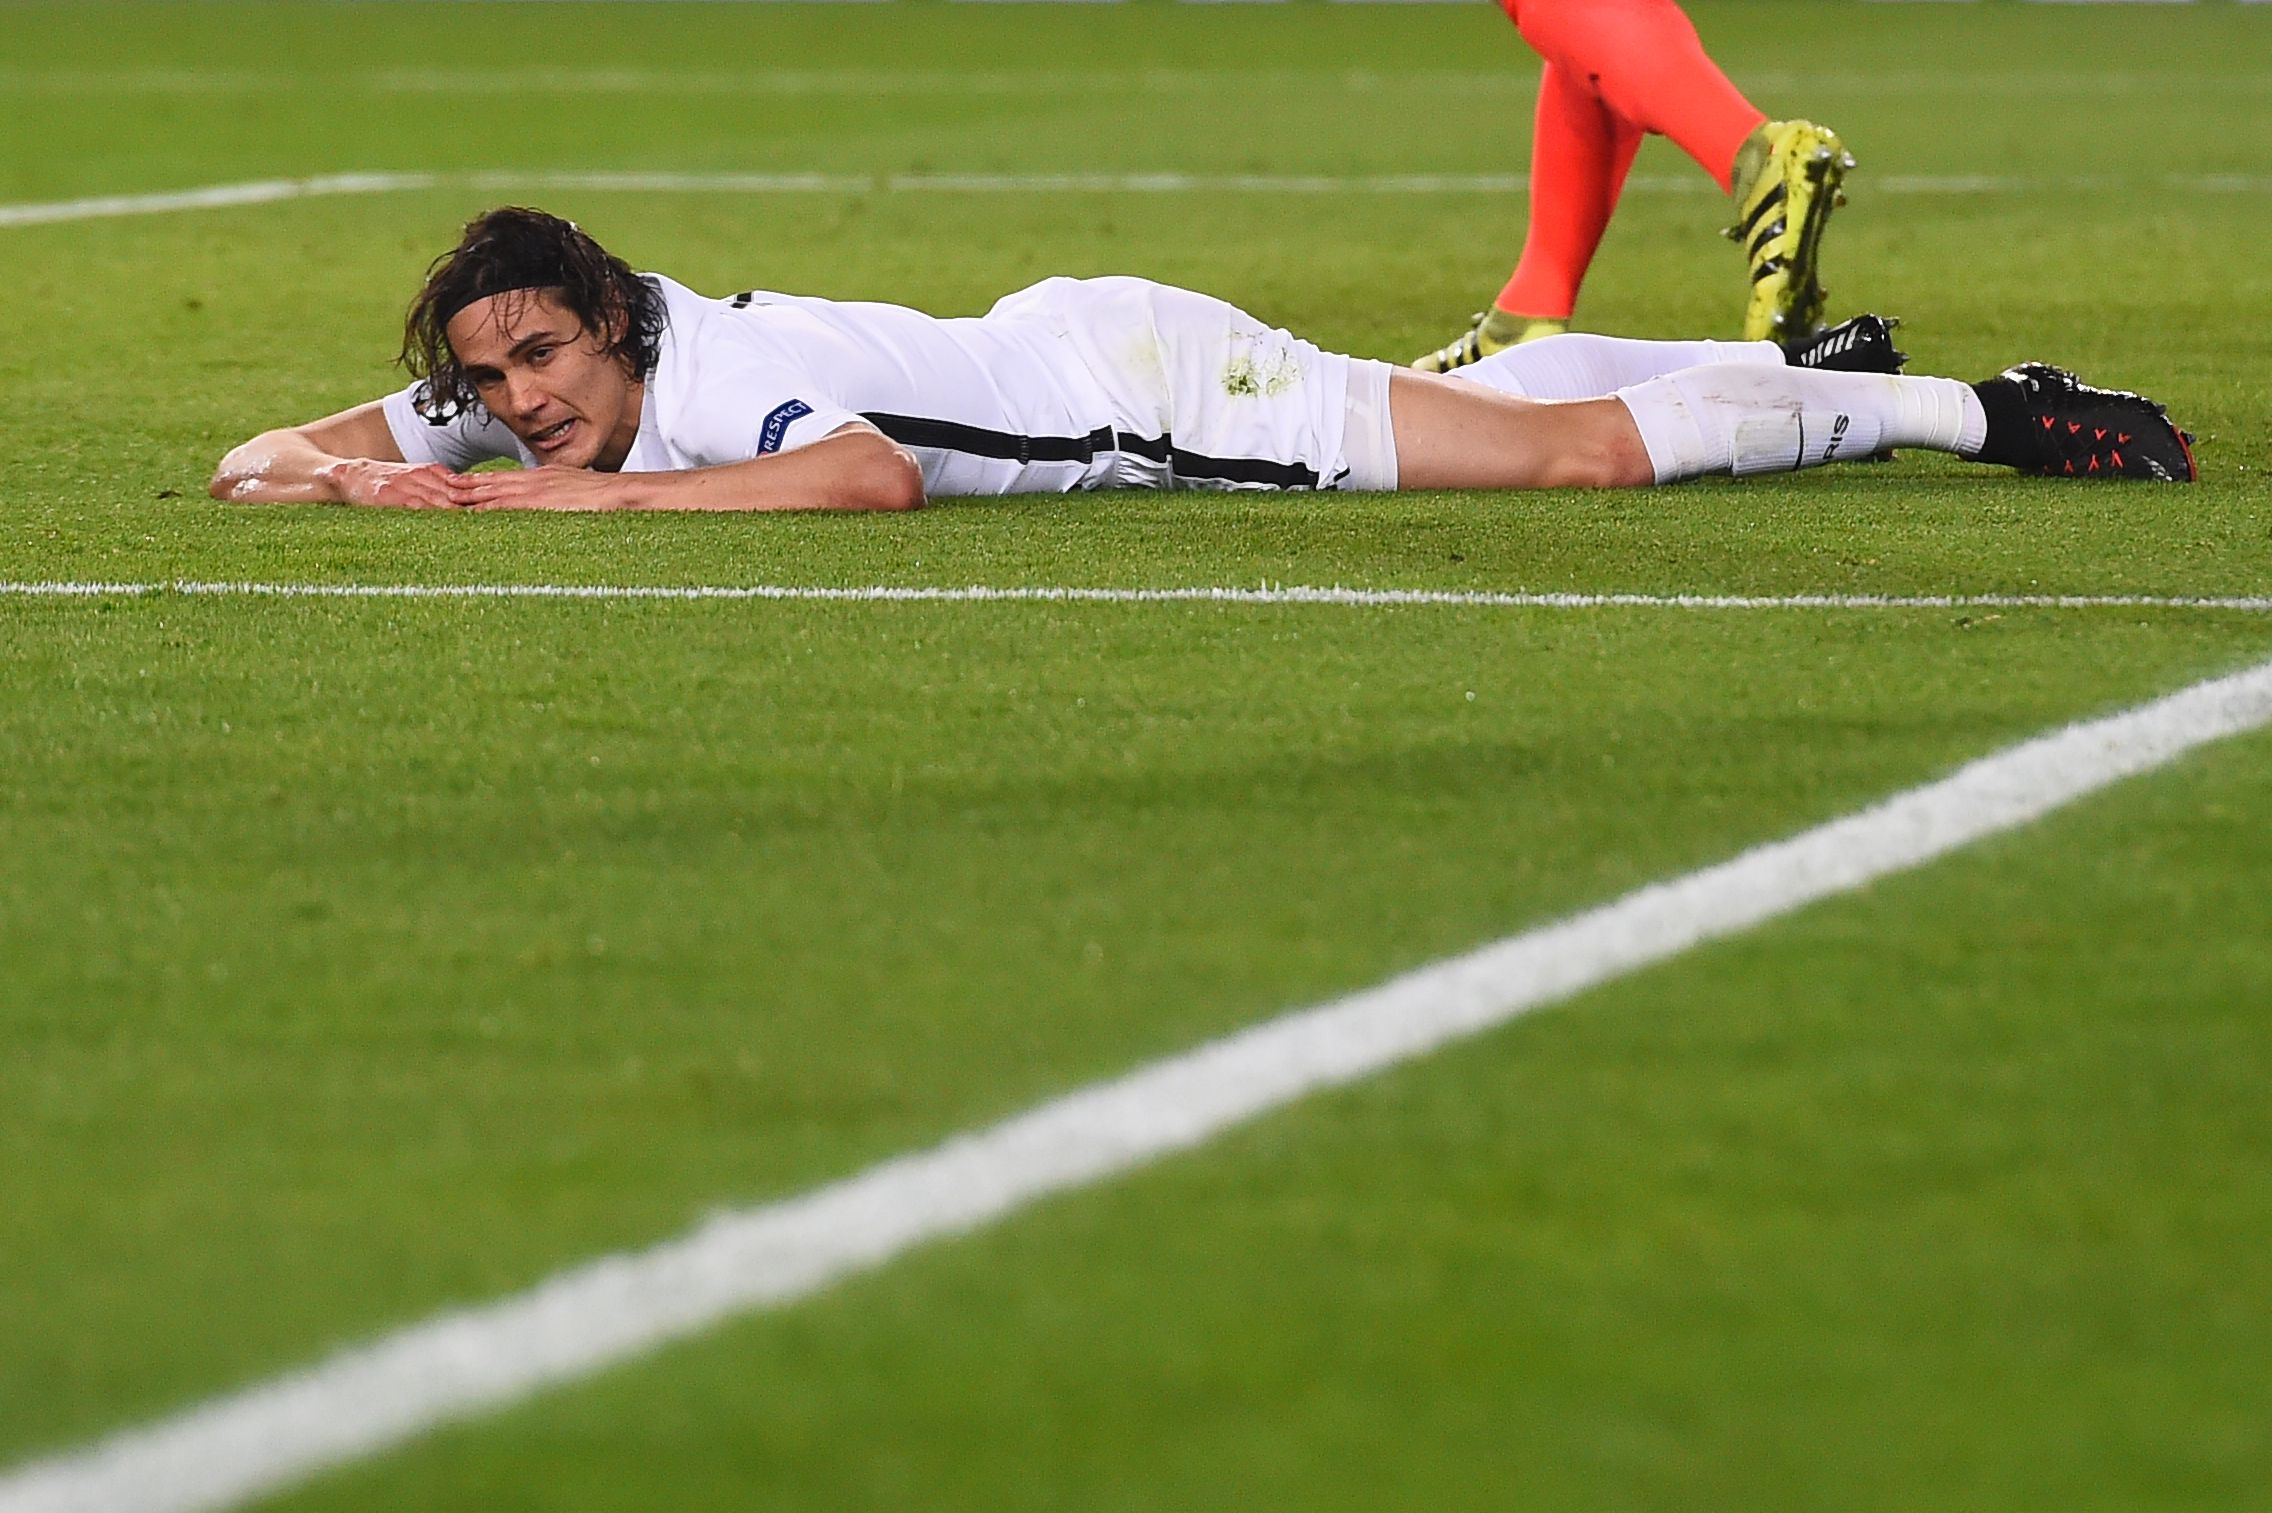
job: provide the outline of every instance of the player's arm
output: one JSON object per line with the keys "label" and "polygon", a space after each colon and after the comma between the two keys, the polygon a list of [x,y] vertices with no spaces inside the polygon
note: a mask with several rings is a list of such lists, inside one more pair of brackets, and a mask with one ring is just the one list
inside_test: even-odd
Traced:
{"label": "player's arm", "polygon": [[219,500],[252,503],[338,503],[411,507],[449,507],[459,502],[450,495],[449,481],[459,476],[441,465],[407,463],[387,421],[383,400],[367,403],[305,425],[264,432],[230,451],[219,464],[208,491]]}
{"label": "player's arm", "polygon": [[603,473],[561,468],[544,468],[463,475],[449,485],[455,502],[478,509],[760,511],[807,510],[875,511],[912,509],[926,502],[920,466],[909,452],[862,421],[842,426],[811,445],[736,462],[672,472]]}

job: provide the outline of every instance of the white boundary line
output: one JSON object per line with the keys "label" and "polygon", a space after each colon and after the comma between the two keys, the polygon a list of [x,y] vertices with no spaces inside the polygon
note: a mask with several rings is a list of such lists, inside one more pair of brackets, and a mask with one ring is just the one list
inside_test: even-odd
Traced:
{"label": "white boundary line", "polygon": [[1178,1152],[1312,1093],[1354,1082],[1585,990],[2034,820],[2119,780],[2160,767],[2203,744],[2272,724],[2272,661],[2111,716],[2068,726],[1992,755],[1849,816],[1339,999],[1285,1015],[804,1194],[720,1214],[696,1229],[642,1251],[604,1256],[488,1304],[443,1314],[144,1427],[0,1475],[0,1513],[212,1513],[699,1333],[739,1313],[788,1304],[931,1241],[966,1234],[1057,1193],[1088,1186]]}
{"label": "white boundary line", "polygon": [[390,192],[431,187],[436,180],[424,174],[368,173],[244,182],[161,193],[97,197],[57,202],[0,205],[0,228],[269,203],[309,197]]}
{"label": "white boundary line", "polygon": [[[0,95],[83,96],[102,93],[215,94],[310,92],[408,95],[529,93],[590,94],[650,92],[735,96],[1016,95],[1249,91],[1276,88],[1307,94],[1417,92],[1437,98],[1489,92],[1524,99],[1535,91],[1540,71],[1516,54],[1502,68],[1485,70],[1257,69],[1004,70],[838,69],[446,68],[334,71],[320,76],[246,69],[72,68],[0,63]],[[2151,71],[2017,74],[1911,71],[1869,72],[1748,71],[1740,82],[1750,92],[1898,96],[2008,94],[2106,95],[2165,94],[2173,87],[2170,75]],[[2189,73],[2180,85],[2189,97],[2204,91],[2253,92],[2272,84],[2272,72]]]}
{"label": "white boundary line", "polygon": [[2272,612],[2272,596],[2066,595],[2030,594],[1874,595],[1838,594],[1739,595],[1384,589],[1292,585],[1163,587],[865,585],[594,585],[531,583],[419,584],[345,584],[174,580],[137,582],[0,581],[0,599],[95,599],[166,596],[294,599],[877,602],[884,603],[1022,603],[1316,605],[1353,607],[1622,608],[1691,610],[2130,609]]}
{"label": "white boundary line", "polygon": [[[1315,174],[1072,173],[1050,174],[757,172],[746,173],[495,170],[468,173],[368,172],[202,186],[183,190],[0,205],[0,228],[259,204],[318,197],[454,188],[486,191],[519,189],[702,194],[1161,194],[1214,193],[1310,195],[1511,195],[1523,192],[1528,178],[1519,174],[1449,174],[1345,175]],[[1892,195],[1966,196],[2048,191],[2081,192],[2141,189],[2254,196],[2272,194],[2272,175],[2016,176],[1966,175],[1887,175],[1873,181],[1872,191]],[[1714,188],[1702,175],[1636,175],[1625,186],[1632,192],[1704,195]]]}

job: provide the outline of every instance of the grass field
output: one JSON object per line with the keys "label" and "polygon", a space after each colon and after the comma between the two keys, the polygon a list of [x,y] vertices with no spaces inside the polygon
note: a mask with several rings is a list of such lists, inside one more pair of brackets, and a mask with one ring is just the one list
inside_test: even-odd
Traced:
{"label": "grass field", "polygon": [[[740,1204],[797,1192],[1074,1087],[1824,821],[2043,729],[2272,656],[2272,615],[2206,608],[1770,609],[0,597],[0,1468],[187,1405]],[[2159,396],[2202,438],[2196,489],[2056,487],[1934,459],[1629,495],[1113,496],[946,505],[894,519],[443,517],[212,504],[203,485],[230,444],[389,389],[402,304],[460,220],[491,202],[541,200],[633,260],[715,293],[756,285],[970,312],[1044,274],[1132,272],[1208,289],[1338,349],[1401,359],[1441,341],[1497,286],[1522,232],[1520,195],[1461,183],[1523,169],[1535,63],[1492,6],[877,5],[0,7],[0,207],[358,172],[424,176],[369,191],[151,214],[0,219],[15,314],[1,347],[0,582],[1248,586],[1787,595],[2272,593],[2272,8],[1696,2],[1705,39],[1764,108],[1833,121],[1863,160],[1831,240],[1833,305],[1898,313],[1919,368],[1971,377],[2038,355]],[[2229,741],[2031,827],[1659,967],[1141,1173],[285,1493],[290,1509],[2244,1509],[2272,1470],[2272,736]],[[1581,323],[1636,335],[1731,334],[1741,279],[1708,184],[1653,142],[1590,283]],[[830,175],[852,187],[624,189],[544,174]],[[1041,175],[1183,175],[1148,187],[1044,186]]]}

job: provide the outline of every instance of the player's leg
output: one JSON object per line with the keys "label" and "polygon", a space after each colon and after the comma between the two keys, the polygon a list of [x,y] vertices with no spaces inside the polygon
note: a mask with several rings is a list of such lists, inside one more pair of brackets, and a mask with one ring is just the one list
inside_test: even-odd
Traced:
{"label": "player's leg", "polygon": [[2042,474],[2189,481],[2197,475],[2187,440],[2152,402],[2133,394],[2093,389],[2059,370],[2029,364],[1977,385],[1939,378],[1840,372],[1749,363],[1726,363],[1665,374],[1598,400],[1546,403],[1515,398],[1456,378],[1399,372],[1389,394],[1399,488],[1622,487],[1713,475],[1794,471],[1897,447],[1927,449]]}
{"label": "player's leg", "polygon": [[1532,323],[1548,322],[1568,326],[1583,281],[1613,215],[1645,131],[1606,107],[1600,98],[1563,68],[1549,64],[1543,72],[1529,186],[1529,223],[1517,265],[1493,306]]}
{"label": "player's leg", "polygon": [[1528,193],[1529,217],[1524,244],[1515,271],[1492,304],[1459,339],[1413,363],[1423,371],[1448,372],[1520,343],[1566,330],[1585,275],[1613,213],[1644,132],[1610,112],[1596,93],[1567,69],[1549,61],[1542,75],[1536,108]]}
{"label": "player's leg", "polygon": [[1723,365],[1671,373],[1625,389],[1616,397],[1629,410],[1646,447],[1656,482],[1719,474],[1739,476],[1804,469],[1837,460],[1859,460],[1884,449],[1908,446],[1975,458],[1987,440],[1986,410],[1972,385],[1943,378],[1829,372],[1750,365]]}
{"label": "player's leg", "polygon": [[1737,219],[1730,232],[1745,248],[1752,282],[1743,333],[1747,339],[1795,340],[1810,335],[1820,323],[1824,300],[1818,269],[1821,238],[1829,213],[1842,199],[1841,183],[1853,161],[1834,132],[1805,120],[1771,121],[1741,93],[1706,52],[1692,22],[1673,0],[1503,0],[1527,41],[1546,58],[1588,81],[1615,115],[1679,144],[1736,201]]}
{"label": "player's leg", "polygon": [[1692,22],[1673,0],[1517,0],[1516,23],[1523,36],[1545,59],[1590,86],[1609,110],[1644,130],[1668,137],[1699,163],[1726,190],[1731,190],[1739,148],[1767,119],[1726,76],[1706,52]]}
{"label": "player's leg", "polygon": [[1615,398],[1544,404],[1451,377],[1398,369],[1389,376],[1389,408],[1394,440],[1395,486],[1401,489],[1510,489],[1643,486],[1656,481],[1646,445],[1628,410]]}
{"label": "player's leg", "polygon": [[1786,363],[1784,351],[1773,342],[1661,341],[1568,332],[1508,348],[1456,371],[1451,376],[1505,393],[1537,400],[1560,401],[1605,397],[1621,389],[1682,369],[1726,363],[1751,363],[1779,367]]}
{"label": "player's leg", "polygon": [[1805,344],[1787,349],[1773,342],[1661,341],[1570,333],[1521,344],[1457,370],[1455,376],[1509,393],[1540,400],[1566,400],[1597,397],[1683,369],[1729,363],[1788,365],[1852,372],[1899,373],[1907,359],[1892,343],[1893,321],[1866,313],[1849,319]]}
{"label": "player's leg", "polygon": [[2027,363],[1976,385],[1940,378],[1733,365],[1686,370],[1622,391],[1617,397],[1634,416],[1659,482],[1716,473],[1748,474],[1795,470],[1893,448],[1922,448],[2047,476],[2193,481],[2198,475],[2187,436],[2168,421],[2164,407],[2135,393],[2094,388],[2061,369]]}

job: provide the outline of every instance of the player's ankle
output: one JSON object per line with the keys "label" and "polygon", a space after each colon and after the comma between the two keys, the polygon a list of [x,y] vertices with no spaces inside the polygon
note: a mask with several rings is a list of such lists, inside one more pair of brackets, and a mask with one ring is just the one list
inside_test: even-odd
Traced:
{"label": "player's ankle", "polygon": [[1740,203],[1746,200],[1771,159],[1772,147],[1769,137],[1769,123],[1763,122],[1749,133],[1738,146],[1730,173],[1730,195]]}
{"label": "player's ankle", "polygon": [[1487,313],[1478,334],[1487,350],[1502,350],[1507,347],[1567,332],[1570,327],[1569,316],[1558,317],[1520,314],[1496,306]]}
{"label": "player's ankle", "polygon": [[2015,381],[2000,375],[1969,386],[1978,399],[1985,416],[1985,437],[1972,459],[1985,463],[2018,467],[2027,454],[2027,440],[2024,433],[2029,418],[2024,394]]}
{"label": "player's ankle", "polygon": [[1513,344],[1518,340],[1525,325],[1530,318],[1495,306],[1486,313],[1478,331],[1478,338],[1487,351],[1500,349]]}

